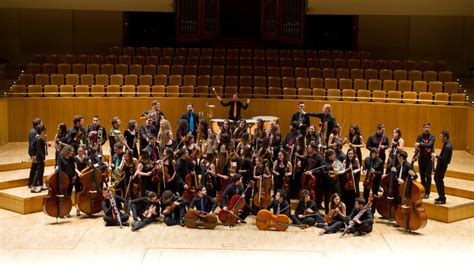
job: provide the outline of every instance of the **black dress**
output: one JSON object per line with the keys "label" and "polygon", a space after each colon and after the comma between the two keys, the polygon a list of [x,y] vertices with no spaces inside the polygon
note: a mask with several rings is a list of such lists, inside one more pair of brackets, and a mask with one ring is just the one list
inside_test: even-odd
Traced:
{"label": "black dress", "polygon": [[135,130],[133,133],[128,129],[124,131],[124,136],[126,140],[128,147],[130,147],[132,149],[134,158],[138,159],[138,149],[136,145],[136,141],[137,133]]}

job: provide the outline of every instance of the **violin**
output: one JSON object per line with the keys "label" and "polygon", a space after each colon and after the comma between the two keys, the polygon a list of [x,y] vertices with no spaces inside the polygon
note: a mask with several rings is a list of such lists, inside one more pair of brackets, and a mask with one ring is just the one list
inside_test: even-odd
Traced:
{"label": "violin", "polygon": [[153,216],[154,215],[158,215],[156,211],[156,206],[155,204],[151,204],[148,208],[143,214],[143,215],[145,218],[149,218]]}
{"label": "violin", "polygon": [[217,216],[214,214],[203,212],[198,211],[193,209],[189,209],[186,213],[184,217],[184,223],[187,228],[195,228],[214,229],[219,224]]}
{"label": "violin", "polygon": [[58,170],[48,177],[48,194],[43,200],[42,208],[44,213],[52,217],[61,218],[69,214],[71,210],[72,206],[72,201],[70,195],[68,195],[67,190],[69,183],[69,178],[65,173],[61,171],[59,166]]}
{"label": "violin", "polygon": [[[427,223],[427,217],[425,209],[422,206],[422,200],[425,194],[425,190],[423,186],[419,183],[413,180],[416,178],[416,174],[415,177],[408,176],[406,181],[400,185],[399,190],[400,195],[402,198],[401,204],[397,206],[395,213],[395,219],[398,225],[403,228],[409,231],[417,230],[425,227]],[[413,168],[413,164],[418,158],[418,152],[416,151],[412,159],[411,168]]]}
{"label": "violin", "polygon": [[180,204],[174,204],[176,201],[176,203],[184,199],[182,198],[184,197],[181,197],[175,201],[168,206],[163,210],[163,214],[169,214],[173,211],[175,207],[179,205]]}
{"label": "violin", "polygon": [[238,220],[242,220],[237,216],[237,213],[246,205],[245,200],[243,200],[243,197],[249,188],[253,186],[254,182],[250,181],[246,188],[242,193],[241,195],[235,195],[231,198],[226,210],[222,209],[219,211],[218,216],[219,219],[224,225],[233,226],[237,223]]}
{"label": "violin", "polygon": [[334,220],[338,215],[338,214],[336,210],[337,208],[339,211],[343,211],[339,208],[342,207],[342,201],[338,206],[331,210],[330,211],[327,215],[326,213],[324,217],[325,221],[329,224],[331,224],[335,221]]}
{"label": "violin", "polygon": [[80,211],[92,216],[94,214],[102,211],[102,207],[103,195],[102,190],[103,178],[102,173],[98,168],[97,170],[91,162],[91,166],[86,167],[81,173],[80,181],[83,185],[83,189],[75,194],[75,201]]}

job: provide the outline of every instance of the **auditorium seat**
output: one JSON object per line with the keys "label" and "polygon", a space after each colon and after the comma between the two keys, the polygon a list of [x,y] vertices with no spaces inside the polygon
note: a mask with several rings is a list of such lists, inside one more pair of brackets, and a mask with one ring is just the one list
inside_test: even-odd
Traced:
{"label": "auditorium seat", "polygon": [[387,98],[388,102],[393,103],[400,103],[402,100],[402,92],[400,91],[388,91],[388,95]]}
{"label": "auditorium seat", "polygon": [[389,68],[395,71],[395,70],[399,70],[402,69],[402,62],[399,60],[390,60],[389,63]]}
{"label": "auditorium seat", "polygon": [[266,50],[266,57],[278,57],[278,51],[276,50],[268,49],[270,50]]}
{"label": "auditorium seat", "polygon": [[320,50],[318,53],[319,58],[326,59],[331,58],[331,54],[329,50]]}
{"label": "auditorium seat", "polygon": [[132,64],[135,65],[145,65],[146,60],[145,56],[139,55],[135,56],[133,56],[132,59]]}
{"label": "auditorium seat", "polygon": [[364,79],[364,71],[362,69],[356,68],[354,68],[350,70],[351,74],[350,73],[350,78],[354,80],[357,79]]}
{"label": "auditorium seat", "polygon": [[396,91],[397,89],[397,82],[394,80],[385,80],[383,83],[383,90],[388,91]]}
{"label": "auditorium seat", "polygon": [[305,57],[308,58],[317,58],[318,56],[318,52],[315,50],[305,50]]}
{"label": "auditorium seat", "polygon": [[267,81],[268,87],[279,87],[281,86],[280,77],[275,77],[269,76],[271,77],[268,77]]}
{"label": "auditorium seat", "polygon": [[123,76],[119,74],[115,74],[110,76],[110,85],[117,85],[122,86],[123,84]]}
{"label": "auditorium seat", "polygon": [[418,70],[410,70],[408,73],[408,79],[411,81],[421,81],[422,79],[422,72]]}
{"label": "auditorium seat", "polygon": [[123,76],[128,75],[129,73],[129,65],[122,64],[118,64],[116,65],[115,66],[115,74],[119,74]]}
{"label": "auditorium seat", "polygon": [[25,85],[18,85],[16,84],[11,87],[11,96],[14,97],[25,97],[27,94],[27,90]]}
{"label": "auditorium seat", "polygon": [[226,69],[226,75],[236,76],[240,75],[238,74],[238,70],[239,70],[237,66],[227,66]]}
{"label": "auditorium seat", "polygon": [[[240,76],[239,79],[239,86],[248,87],[252,87],[252,77],[250,76]],[[268,85],[271,86],[273,85]]]}
{"label": "auditorium seat", "polygon": [[366,69],[365,72],[365,79],[368,80],[372,79],[376,79],[380,78],[378,76],[378,71],[375,69]]}
{"label": "auditorium seat", "polygon": [[36,74],[35,77],[35,85],[39,85],[43,86],[49,84],[50,80],[49,82],[49,75],[47,74]]}
{"label": "auditorium seat", "polygon": [[225,74],[225,70],[224,66],[213,66],[212,69],[212,75],[215,76],[224,76]]}
{"label": "auditorium seat", "polygon": [[328,78],[324,79],[324,88],[327,89],[337,89],[338,87],[338,80],[334,78]]}
{"label": "auditorium seat", "polygon": [[438,93],[443,92],[443,83],[438,81],[432,81],[428,83],[428,91],[434,93]]}
{"label": "auditorium seat", "polygon": [[[240,68],[239,72],[241,76],[252,76],[253,74],[252,67],[250,66],[240,66]],[[223,74],[221,75],[224,75],[224,70],[222,72]]]}
{"label": "auditorium seat", "polygon": [[411,103],[413,104],[417,102],[417,93],[413,91],[403,91],[403,102],[406,103]]}
{"label": "auditorium seat", "polygon": [[445,83],[447,82],[451,82],[452,80],[452,72],[448,71],[442,71],[438,73],[439,77],[438,75],[438,80]]}
{"label": "auditorium seat", "polygon": [[367,70],[368,69],[374,69],[374,60],[368,59],[363,59],[361,62],[361,69]]}
{"label": "auditorium seat", "polygon": [[59,92],[58,90],[58,86],[56,85],[46,85],[43,87],[44,91],[44,96],[47,97],[57,97]]}
{"label": "auditorium seat", "polygon": [[280,68],[276,67],[268,67],[267,70],[267,76],[270,77],[280,77]]}
{"label": "auditorium seat", "polygon": [[348,59],[347,62],[347,68],[350,69],[359,69],[360,67],[360,60],[358,59]]}
{"label": "auditorium seat", "polygon": [[308,77],[308,73],[307,68],[303,67],[296,67],[295,70],[295,77],[298,78],[302,77],[304,78]]}
{"label": "auditorium seat", "polygon": [[74,96],[74,86],[72,85],[61,85],[59,88],[59,96],[67,97],[71,97]]}
{"label": "auditorium seat", "polygon": [[253,60],[253,66],[256,67],[266,67],[266,61],[265,57],[254,57]]}
{"label": "auditorium seat", "polygon": [[280,68],[281,72],[281,77],[294,77],[293,67],[282,67]]}
{"label": "auditorium seat", "polygon": [[84,74],[80,76],[80,84],[83,85],[91,86],[94,85],[94,75],[88,74]]}
{"label": "auditorium seat", "polygon": [[209,87],[210,85],[210,76],[208,75],[199,75],[197,78],[197,86],[204,86]]}
{"label": "auditorium seat", "polygon": [[[224,76],[212,76],[211,79],[211,88],[215,88],[218,93],[220,92],[221,93],[223,92],[224,84]],[[250,79],[252,78],[250,77],[249,77]]]}
{"label": "auditorium seat", "polygon": [[150,75],[141,75],[139,78],[139,85],[145,85],[149,86],[153,85],[153,77]]}
{"label": "auditorium seat", "polygon": [[58,68],[57,73],[59,74],[68,75],[66,74],[71,74],[71,65],[67,63],[62,63],[57,65]]}
{"label": "auditorium seat", "polygon": [[225,98],[231,98],[233,95],[238,93],[238,87],[236,86],[225,86],[223,95],[224,95]]}
{"label": "auditorium seat", "polygon": [[363,79],[355,79],[354,82],[354,88],[356,91],[361,90],[367,90],[367,80]]}
{"label": "auditorium seat", "polygon": [[170,69],[169,65],[159,65],[157,68],[157,74],[160,75],[170,75]]}
{"label": "auditorium seat", "polygon": [[254,92],[252,92],[252,87],[244,87],[240,86],[239,89],[239,94],[241,97],[248,98],[252,97],[257,98],[265,98],[267,94],[266,88],[264,87],[256,87],[254,88]]}
{"label": "auditorium seat", "polygon": [[426,92],[419,92],[418,97],[418,102],[421,104],[432,104],[433,100],[433,94],[432,92],[428,92],[424,91]]}
{"label": "auditorium seat", "polygon": [[385,80],[392,80],[393,78],[393,71],[389,69],[383,69],[379,71],[379,74],[380,80],[384,81]]}
{"label": "auditorium seat", "polygon": [[359,51],[358,54],[358,58],[363,59],[369,59],[371,56],[370,52],[366,51]]}
{"label": "auditorium seat", "polygon": [[77,63],[86,65],[90,63],[90,57],[89,55],[81,54],[76,57],[76,61]]}
{"label": "auditorium seat", "polygon": [[134,64],[136,65],[131,65],[129,70],[129,74],[131,74],[139,76],[143,74],[142,67],[143,69],[142,65]]}
{"label": "auditorium seat", "polygon": [[126,75],[124,78],[124,85],[132,85],[137,86],[138,84],[138,79],[137,75]]}
{"label": "auditorium seat", "polygon": [[87,64],[86,69],[86,73],[88,74],[95,75],[100,74],[100,66],[97,64]]}
{"label": "auditorium seat", "polygon": [[159,47],[150,47],[148,50],[148,56],[161,56],[161,48]]}
{"label": "auditorium seat", "polygon": [[181,86],[182,84],[182,76],[180,75],[170,75],[168,78],[168,85],[171,86]]}
{"label": "auditorium seat", "polygon": [[[80,97],[86,97],[90,96],[90,86],[86,85],[79,85],[75,86],[75,96]],[[102,85],[93,85],[99,87]]]}
{"label": "auditorium seat", "polygon": [[435,105],[448,105],[449,103],[449,95],[448,93],[440,92],[436,92],[434,96],[435,98]]}
{"label": "auditorium seat", "polygon": [[20,74],[19,79],[19,85],[26,85],[24,86],[33,85],[34,83],[34,78],[33,74]]}
{"label": "auditorium seat", "polygon": [[[151,94],[151,85],[140,85],[136,87],[136,93],[138,97],[149,97]],[[193,89],[194,91],[194,88]]]}
{"label": "auditorium seat", "polygon": [[104,64],[104,56],[100,55],[95,55],[91,56],[91,63],[94,64],[98,64],[100,66],[102,64]]}
{"label": "auditorium seat", "polygon": [[457,93],[458,93],[459,87],[459,83],[457,82],[445,82],[445,87],[444,92],[446,92],[450,94]]}
{"label": "auditorium seat", "polygon": [[413,82],[413,91],[420,93],[421,92],[427,92],[427,82],[425,81],[418,80]]}
{"label": "auditorium seat", "polygon": [[166,92],[165,86],[161,85],[155,85],[151,87],[151,97],[164,97],[165,95],[165,90]]}
{"label": "auditorium seat", "polygon": [[284,87],[283,90],[283,98],[286,99],[296,99],[297,97],[297,92],[296,88]]}
{"label": "auditorium seat", "polygon": [[333,50],[331,53],[331,58],[336,59],[343,59],[344,57],[344,52],[340,50]]}
{"label": "auditorium seat", "polygon": [[435,71],[439,72],[444,71],[446,71],[446,62],[442,61],[437,61],[433,63],[432,70]]}
{"label": "auditorium seat", "polygon": [[319,68],[309,68],[308,75],[309,78],[321,78],[322,74],[321,76],[321,69]]}
{"label": "auditorium seat", "polygon": [[209,65],[200,65],[198,69],[198,75],[211,75],[211,66]]}
{"label": "auditorium seat", "polygon": [[160,85],[164,86],[168,85],[168,79],[166,75],[156,75],[155,74],[154,79],[153,85]]}
{"label": "auditorium seat", "polygon": [[50,84],[53,85],[58,85],[56,86],[64,85],[64,75],[62,74],[52,74],[50,77]]}
{"label": "auditorium seat", "polygon": [[358,57],[358,53],[355,51],[345,51],[345,58],[348,59],[357,59]]}
{"label": "auditorium seat", "polygon": [[171,65],[185,65],[186,63],[186,58],[182,56],[176,56],[172,58],[172,62]]}
{"label": "auditorium seat", "polygon": [[[72,64],[76,63],[76,56],[72,54],[68,54],[64,56],[63,55],[62,61],[63,63],[72,65]],[[103,56],[102,59],[103,61]]]}
{"label": "auditorium seat", "polygon": [[44,63],[42,66],[42,73],[45,74],[50,75],[56,73],[56,66],[58,65],[51,63]]}
{"label": "auditorium seat", "polygon": [[196,76],[198,75],[197,66],[195,65],[187,65],[185,66],[184,75],[192,75]]}
{"label": "auditorium seat", "polygon": [[429,82],[433,81],[437,81],[437,72],[433,71],[424,71],[423,74],[423,80]]}
{"label": "auditorium seat", "polygon": [[306,58],[306,66],[309,68],[318,68],[320,67],[319,62],[320,61],[316,58]]}
{"label": "auditorium seat", "polygon": [[[174,54],[175,58],[176,56],[183,57],[187,55],[188,51],[188,49],[187,48],[179,47],[180,48],[175,48],[174,50]],[[174,55],[169,55],[172,56]]]}
{"label": "auditorium seat", "polygon": [[398,83],[398,91],[404,92],[405,91],[412,91],[412,82],[408,80],[399,80]]}
{"label": "auditorium seat", "polygon": [[407,72],[408,71],[399,69],[394,71],[394,80],[398,81],[403,80],[407,80]]}
{"label": "auditorium seat", "polygon": [[279,62],[279,66],[282,67],[290,67],[292,68],[293,66],[292,59],[290,58],[280,58]]}
{"label": "auditorium seat", "polygon": [[101,66],[101,74],[104,74],[109,76],[115,73],[114,69],[114,65],[110,64],[104,64],[102,65]]}
{"label": "auditorium seat", "polygon": [[405,60],[404,62],[403,60],[402,69],[403,69],[407,71],[416,70],[417,66],[416,68],[416,62],[412,60]]}
{"label": "auditorium seat", "polygon": [[295,87],[295,79],[292,77],[283,77],[282,80],[282,87],[293,88]]}
{"label": "auditorium seat", "polygon": [[213,54],[214,52],[212,48],[202,48],[201,51],[201,57],[211,57],[215,56]]}
{"label": "auditorium seat", "polygon": [[355,96],[356,94],[355,90],[351,89],[342,89],[342,97],[343,95],[342,100],[345,101],[353,101],[355,100]]}
{"label": "auditorium seat", "polygon": [[313,99],[318,100],[322,100],[326,99],[326,90],[323,88],[313,88],[312,91]]}
{"label": "auditorium seat", "polygon": [[121,88],[121,95],[124,97],[135,97],[136,95],[136,86],[134,85],[123,85]]}
{"label": "auditorium seat", "polygon": [[302,88],[298,88],[298,99],[310,100],[312,98],[311,89],[310,89],[306,87]]}
{"label": "auditorium seat", "polygon": [[319,62],[320,69],[321,68],[323,69],[328,68],[333,68],[333,63],[332,59],[325,58],[321,58]]}
{"label": "auditorium seat", "polygon": [[328,90],[327,88],[327,99],[330,100],[340,100],[341,96],[341,90],[333,88],[329,88]]}
{"label": "auditorium seat", "polygon": [[113,65],[118,64],[118,56],[116,55],[106,55],[104,58],[104,63],[107,64],[111,64]]}
{"label": "auditorium seat", "polygon": [[322,78],[324,79],[329,78],[334,78],[336,77],[335,72],[336,71],[332,68],[323,68],[322,74]]}
{"label": "auditorium seat", "polygon": [[132,56],[135,55],[135,48],[133,47],[123,47],[122,50],[122,55]]}
{"label": "auditorium seat", "polygon": [[[225,66],[226,64],[226,58],[224,57],[215,57],[211,59],[211,64],[215,66]],[[205,60],[201,62],[204,62],[204,65],[207,65],[207,60]]]}
{"label": "auditorium seat", "polygon": [[334,59],[333,62],[333,67],[336,69],[340,69],[338,68],[345,69],[346,67],[346,60],[344,59]]}
{"label": "auditorium seat", "polygon": [[234,57],[238,58],[240,55],[240,50],[238,49],[227,49],[227,57]]}
{"label": "auditorium seat", "polygon": [[296,88],[307,88],[311,87],[309,85],[309,79],[304,77],[298,77],[296,80]]}
{"label": "auditorium seat", "polygon": [[452,94],[451,95],[450,103],[451,105],[460,106],[464,106],[466,104],[465,101],[465,93],[454,93]]}
{"label": "auditorium seat", "polygon": [[196,76],[194,75],[185,75],[183,81],[183,85],[186,86],[196,86]]}
{"label": "auditorium seat", "polygon": [[339,88],[340,90],[344,90],[353,89],[352,79],[351,81],[351,79],[341,78],[343,79],[339,79]]}
{"label": "auditorium seat", "polygon": [[339,79],[348,79],[350,78],[350,74],[348,69],[344,68],[338,68],[336,71],[336,78]]}
{"label": "auditorium seat", "polygon": [[293,58],[293,66],[295,67],[299,67],[306,68],[306,60],[305,58],[301,58],[295,57],[297,58]]}
{"label": "auditorium seat", "polygon": [[[168,65],[166,66],[172,65],[172,57],[167,56],[163,56],[159,58],[159,64],[162,65]],[[210,65],[210,62],[209,63]]]}
{"label": "auditorium seat", "polygon": [[322,78],[311,78],[310,81],[310,88],[324,88],[323,84],[324,82]]}
{"label": "auditorium seat", "polygon": [[386,100],[386,96],[387,92],[383,90],[373,90],[372,93],[372,101],[375,102],[385,102]]}
{"label": "auditorium seat", "polygon": [[209,97],[209,87],[207,86],[197,86],[195,89],[196,97],[199,97],[204,98]]}
{"label": "auditorium seat", "polygon": [[266,73],[266,68],[263,66],[254,66],[253,70],[254,74],[254,76],[264,76],[268,75]]}
{"label": "auditorium seat", "polygon": [[362,89],[357,91],[357,101],[362,102],[369,102],[371,99],[371,92],[368,90]]}
{"label": "auditorium seat", "polygon": [[146,47],[137,47],[136,50],[136,55],[141,56],[147,56],[149,53],[149,49]]}
{"label": "auditorium seat", "polygon": [[[119,85],[109,85],[105,88],[107,88],[106,95],[112,97],[116,97],[120,96],[121,92],[121,86]],[[100,91],[96,92],[95,91],[91,94],[94,96],[100,96]],[[97,89],[100,89],[100,87],[97,87]],[[94,94],[97,93],[97,95]]]}
{"label": "auditorium seat", "polygon": [[254,87],[266,87],[267,85],[267,80],[265,76],[255,76],[254,79]]}
{"label": "auditorium seat", "polygon": [[375,79],[370,79],[368,82],[368,90],[373,91],[378,90],[382,90],[382,84],[381,80]]}
{"label": "auditorium seat", "polygon": [[241,49],[240,52],[240,57],[248,57],[252,58],[253,56],[253,50],[251,49]]}
{"label": "auditorium seat", "polygon": [[186,60],[186,65],[197,65],[195,66],[199,65],[199,57],[191,56],[189,57],[187,57]]}
{"label": "auditorium seat", "polygon": [[282,91],[280,87],[269,87],[268,90],[268,98],[273,99],[280,99],[282,96]]}
{"label": "auditorium seat", "polygon": [[166,96],[169,97],[179,97],[180,91],[180,87],[175,85],[168,85],[166,88]]}
{"label": "auditorium seat", "polygon": [[86,73],[85,69],[85,65],[80,63],[77,63],[72,65],[72,73],[74,74],[81,75]]}
{"label": "auditorium seat", "polygon": [[380,71],[381,70],[388,69],[388,62],[385,60],[380,59],[375,61],[374,68]]}
{"label": "auditorium seat", "polygon": [[109,85],[109,77],[108,75],[100,74],[95,76],[95,84],[99,85],[103,85],[105,86]]}
{"label": "auditorium seat", "polygon": [[159,65],[159,57],[157,56],[150,55],[146,57],[146,64],[149,65]]}
{"label": "auditorium seat", "polygon": [[305,58],[305,51],[303,50],[292,50],[292,57],[295,58]]}
{"label": "auditorium seat", "polygon": [[195,87],[193,86],[181,86],[180,91],[180,96],[183,97],[194,97],[194,95]]}
{"label": "auditorium seat", "polygon": [[417,69],[423,72],[426,71],[430,70],[432,66],[432,63],[431,62],[426,60],[423,60],[418,62],[418,66]]}
{"label": "auditorium seat", "polygon": [[132,61],[131,56],[127,55],[123,55],[119,56],[118,64],[119,62],[119,64],[130,65],[132,64]]}
{"label": "auditorium seat", "polygon": [[70,74],[66,75],[66,85],[75,85],[73,86],[79,85],[79,75],[75,74]]}
{"label": "auditorium seat", "polygon": [[169,57],[174,56],[174,48],[170,47],[166,47],[162,48],[161,52],[162,52],[161,56],[167,56]]}

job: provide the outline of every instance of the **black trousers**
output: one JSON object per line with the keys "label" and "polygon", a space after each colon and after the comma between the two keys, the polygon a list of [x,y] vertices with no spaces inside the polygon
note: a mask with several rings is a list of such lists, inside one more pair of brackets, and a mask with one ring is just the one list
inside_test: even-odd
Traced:
{"label": "black trousers", "polygon": [[33,185],[33,181],[35,177],[36,171],[37,173],[38,163],[35,161],[33,161],[31,165],[30,170],[28,182],[28,186],[32,186]]}
{"label": "black trousers", "polygon": [[[112,216],[104,215],[103,219],[106,223],[106,226],[119,226],[119,224]],[[126,213],[121,212],[120,215],[121,220],[122,224],[123,224],[128,221],[129,217],[130,216]]]}
{"label": "black trousers", "polygon": [[306,217],[302,219],[298,218],[295,214],[290,217],[294,224],[300,225],[301,224],[305,224],[310,226],[314,226],[315,224],[320,225],[325,224],[326,222],[323,215],[319,212],[314,215],[316,216]]}
{"label": "black trousers", "polygon": [[273,197],[274,196],[275,196],[277,192],[279,189],[283,189],[283,178],[281,177],[275,177],[273,181],[274,181]]}
{"label": "black trousers", "polygon": [[447,170],[448,165],[444,164],[439,164],[438,162],[438,166],[437,164],[435,172],[434,180],[436,184],[437,191],[439,195],[439,199],[445,200],[446,199],[445,192],[444,180],[445,174]]}
{"label": "black trousers", "polygon": [[144,228],[147,225],[152,223],[156,221],[156,217],[154,216],[150,216],[152,217],[147,217],[142,219],[139,221],[134,223],[132,229],[137,230]]}
{"label": "black trousers", "polygon": [[348,190],[344,187],[341,192],[342,192],[341,198],[342,202],[344,202],[347,210],[352,210],[355,204],[355,198],[358,197],[356,193],[353,189]]}
{"label": "black trousers", "polygon": [[334,221],[333,223],[324,229],[324,230],[326,234],[330,234],[338,232],[340,229],[345,227],[345,224],[341,221]]}
{"label": "black trousers", "polygon": [[74,187],[76,193],[82,190],[82,185],[78,177],[76,177],[76,180],[73,184],[72,182],[72,178],[69,179],[70,183],[69,181],[68,191],[68,195],[72,195],[72,191]]}
{"label": "black trousers", "polygon": [[419,163],[419,169],[421,182],[425,189],[425,194],[428,195],[430,194],[430,190],[431,186],[432,178],[431,174],[433,169],[433,163],[431,159],[432,158],[420,158]]}
{"label": "black trousers", "polygon": [[36,167],[33,180],[31,185],[36,186],[42,186],[43,184],[43,180],[45,164],[44,161],[43,161],[35,163]]}
{"label": "black trousers", "polygon": [[144,195],[145,197],[146,191],[150,191],[157,192],[157,187],[152,181],[152,177],[150,176],[141,176],[141,180],[140,189],[142,198]]}
{"label": "black trousers", "polygon": [[185,205],[186,207],[187,202],[183,202],[179,204],[181,205],[176,206],[174,210],[169,214],[164,216],[164,222],[167,226],[171,226],[179,224],[179,223],[183,218],[186,211]]}
{"label": "black trousers", "polygon": [[[367,200],[369,199],[370,191],[372,191],[373,197],[371,208],[372,213],[375,213],[377,201],[378,194],[380,187],[381,181],[381,177],[377,176],[374,180],[372,189],[370,189],[366,187],[364,187],[363,196],[366,202],[370,202]],[[349,209],[347,210],[351,210],[353,209]]]}
{"label": "black trousers", "polygon": [[372,224],[366,223],[362,223],[360,224],[355,224],[351,230],[351,232],[355,233],[356,232],[364,233],[368,233],[372,231]]}

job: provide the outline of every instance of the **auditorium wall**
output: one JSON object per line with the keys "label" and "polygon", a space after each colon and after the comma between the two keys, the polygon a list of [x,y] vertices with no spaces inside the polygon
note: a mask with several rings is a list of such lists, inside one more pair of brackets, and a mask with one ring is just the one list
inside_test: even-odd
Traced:
{"label": "auditorium wall", "polygon": [[[349,126],[354,123],[359,125],[365,137],[375,132],[377,124],[384,123],[387,130],[387,134],[391,137],[391,130],[396,127],[400,127],[407,146],[413,146],[417,135],[421,133],[423,123],[427,121],[431,122],[433,132],[437,137],[442,130],[449,130],[452,135],[452,139],[455,149],[466,149],[466,139],[468,111],[469,107],[453,106],[440,106],[405,104],[375,103],[343,102],[331,102],[333,106],[333,111],[338,121],[344,127],[342,135],[347,135]],[[58,123],[64,122],[71,128],[73,116],[80,113],[85,116],[88,125],[93,115],[98,114],[102,117],[103,124],[110,129],[110,119],[114,116],[120,116],[124,130],[129,119],[137,119],[141,125],[144,121],[139,119],[144,110],[149,109],[152,98],[128,98],[118,97],[96,98],[75,98],[8,98],[9,141],[26,141],[31,119],[41,117],[50,132],[55,132]],[[243,116],[247,118],[260,115],[275,116],[280,118],[281,131],[285,136],[288,131],[290,119],[293,112],[297,111],[298,100],[278,100],[252,99],[248,110],[243,110]],[[200,98],[167,98],[159,98],[162,110],[170,120],[175,131],[179,117],[186,111],[186,105],[190,102],[194,103],[196,112],[204,111],[206,103],[217,105],[214,112],[214,118],[226,118],[228,109],[220,106],[216,99]],[[319,112],[326,101],[307,101],[305,110]],[[316,125],[320,120],[312,118],[311,122]],[[441,148],[441,142],[437,141],[436,147]]]}
{"label": "auditorium wall", "polygon": [[8,100],[6,99],[0,99],[0,145],[2,145],[8,142],[9,138],[8,137],[9,128],[8,117]]}
{"label": "auditorium wall", "polygon": [[474,108],[469,108],[468,113],[468,118],[466,121],[467,125],[466,142],[466,150],[472,154],[474,154]]}

